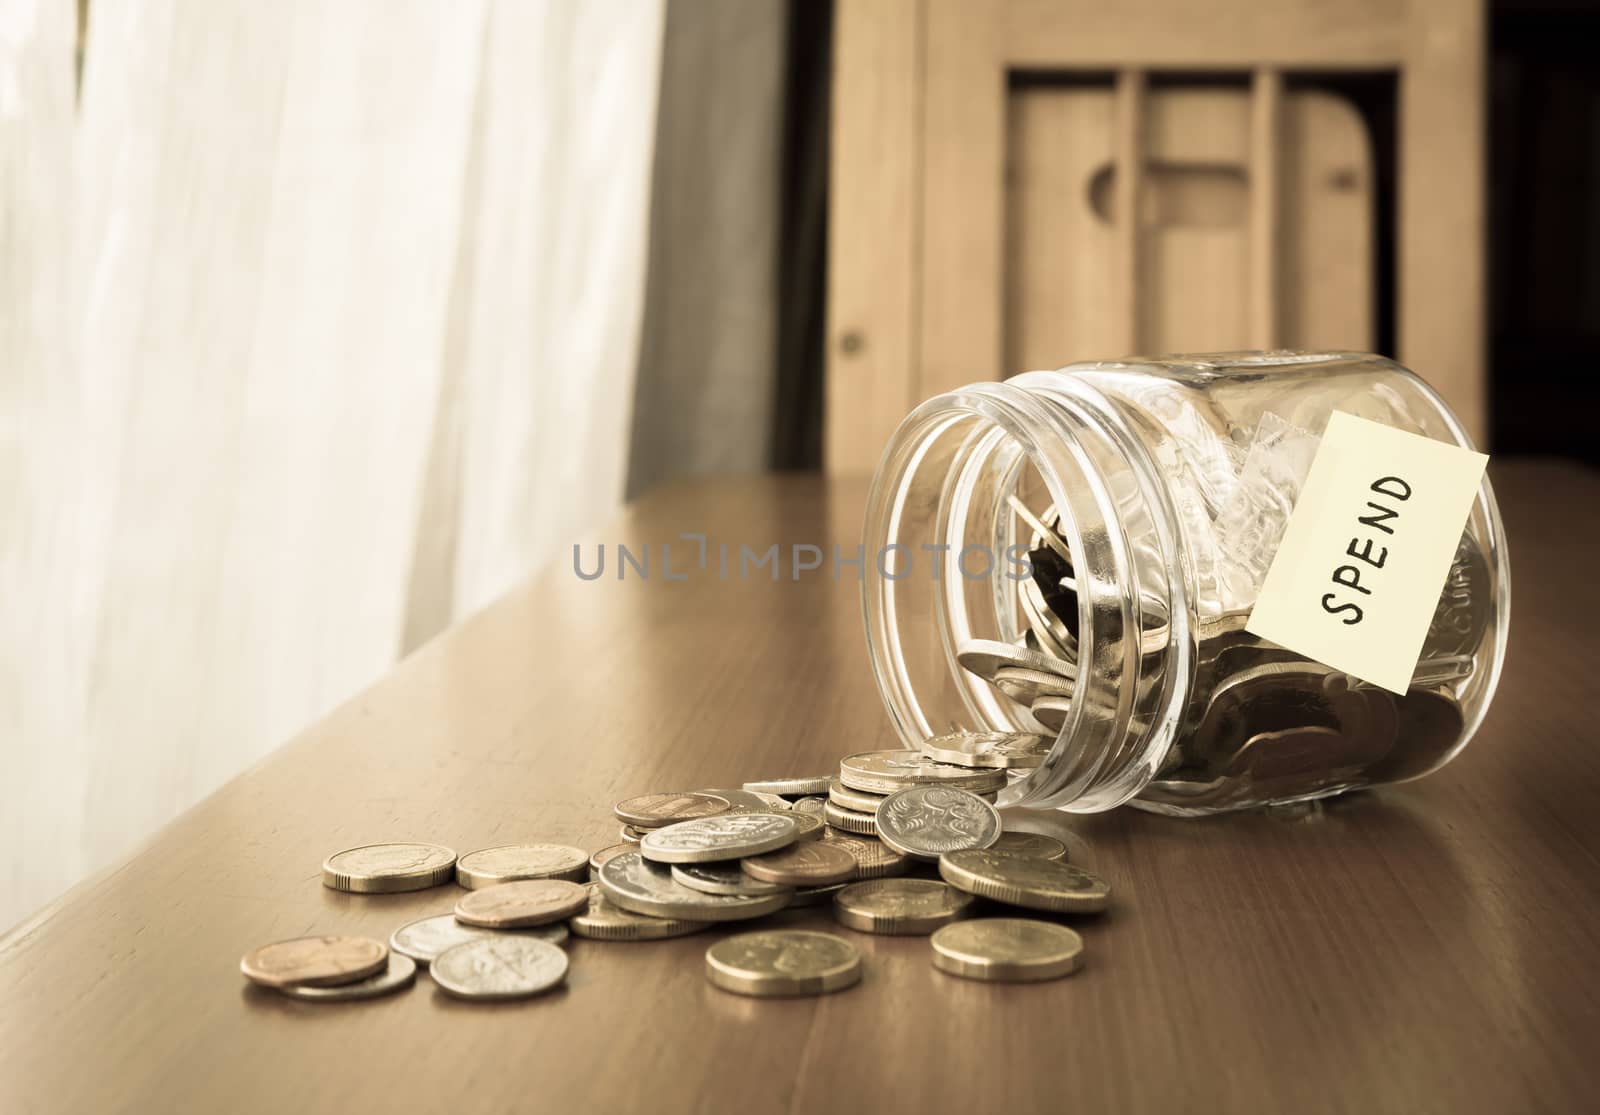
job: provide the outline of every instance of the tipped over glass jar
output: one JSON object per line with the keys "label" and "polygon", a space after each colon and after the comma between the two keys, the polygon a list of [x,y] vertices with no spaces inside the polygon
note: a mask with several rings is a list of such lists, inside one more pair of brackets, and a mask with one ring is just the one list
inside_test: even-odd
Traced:
{"label": "tipped over glass jar", "polygon": [[1312,798],[1428,774],[1453,758],[1474,734],[1494,692],[1506,646],[1510,590],[1503,529],[1487,477],[1480,484],[1408,688],[1394,694],[1246,632],[1246,624],[1331,414],[1341,411],[1439,441],[1470,447],[1459,421],[1425,382],[1388,358],[1356,353],[1270,352],[1186,356],[1088,363],[966,387],[928,400],[904,419],[884,453],[870,490],[865,527],[866,552],[878,556],[863,582],[863,606],[875,679],[897,731],[909,749],[954,733],[1033,735],[999,802],[1094,813],[1124,804],[1186,816]]}

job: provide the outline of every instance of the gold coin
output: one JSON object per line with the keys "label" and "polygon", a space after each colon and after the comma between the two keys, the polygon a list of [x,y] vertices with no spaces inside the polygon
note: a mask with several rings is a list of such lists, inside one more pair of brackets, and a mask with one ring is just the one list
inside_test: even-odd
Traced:
{"label": "gold coin", "polygon": [[827,825],[852,833],[876,836],[876,817],[870,813],[864,813],[842,808],[830,800],[825,807],[825,820]]}
{"label": "gold coin", "polygon": [[727,812],[731,803],[724,797],[705,793],[688,792],[680,793],[642,795],[618,802],[613,810],[619,820],[641,829],[657,828],[685,820],[712,816]]}
{"label": "gold coin", "polygon": [[588,892],[584,886],[567,880],[543,879],[504,883],[467,893],[456,904],[454,913],[457,920],[465,924],[494,929],[506,929],[544,925],[571,917],[587,905]]}
{"label": "gold coin", "polygon": [[793,811],[785,815],[792,817],[797,827],[795,839],[797,843],[821,840],[825,826],[823,817],[819,814],[815,815],[797,811]]}
{"label": "gold coin", "polygon": [[941,928],[931,936],[934,967],[951,974],[984,981],[1028,982],[1049,980],[1070,974],[1081,966],[1084,942],[1078,933],[1064,926],[1031,919],[1009,918],[987,918],[958,922]]}
{"label": "gold coin", "polygon": [[455,875],[456,853],[448,848],[428,843],[383,843],[349,849],[335,853],[323,863],[322,872],[323,885],[335,890],[358,893],[396,893],[425,889],[452,881]]}
{"label": "gold coin", "polygon": [[363,980],[385,970],[389,950],[382,942],[363,937],[327,935],[296,938],[273,943],[248,952],[240,961],[240,972],[252,982],[264,986],[278,988],[293,986],[331,986]]}
{"label": "gold coin", "polygon": [[925,935],[965,915],[974,903],[973,897],[937,880],[906,878],[883,878],[849,884],[834,897],[834,917],[841,925],[864,932],[886,935]]}
{"label": "gold coin", "polygon": [[625,842],[608,846],[597,851],[590,856],[588,862],[591,879],[597,878],[600,869],[606,861],[624,852],[636,850],[637,842]]}
{"label": "gold coin", "polygon": [[1003,832],[989,850],[1021,855],[1050,860],[1064,861],[1069,857],[1066,845],[1056,838],[1037,833],[1017,831]]}
{"label": "gold coin", "polygon": [[1004,769],[975,769],[940,762],[920,752],[905,750],[884,750],[853,755],[841,760],[839,779],[848,788],[875,794],[890,794],[914,785],[936,785],[961,789],[980,794],[998,791],[1006,786],[1008,779]]}
{"label": "gold coin", "polygon": [[946,853],[939,860],[940,875],[947,883],[971,894],[1026,908],[1061,913],[1092,913],[1104,910],[1108,904],[1110,889],[1105,881],[1072,864],[986,849],[975,849]]}
{"label": "gold coin", "polygon": [[275,989],[281,994],[304,1001],[323,1002],[344,1002],[376,998],[408,988],[414,984],[417,967],[416,962],[408,956],[390,952],[385,969],[367,978],[335,986],[286,986]]}
{"label": "gold coin", "polygon": [[832,898],[849,883],[838,883],[823,886],[798,888],[792,891],[788,908],[795,908],[831,904]]}
{"label": "gold coin", "polygon": [[568,925],[575,935],[589,939],[617,941],[652,940],[683,936],[708,928],[711,923],[672,918],[652,917],[631,912],[609,902],[600,886],[596,883],[588,886],[587,908],[573,916]]}
{"label": "gold coin", "polygon": [[816,995],[844,989],[858,982],[862,973],[860,953],[852,943],[833,934],[804,930],[776,930],[738,934],[713,944],[705,954],[706,977],[714,986],[738,994],[759,997]]}
{"label": "gold coin", "polygon": [[856,859],[848,850],[818,840],[786,847],[777,851],[743,859],[740,866],[745,874],[762,882],[799,887],[813,887],[848,881],[856,875]]}
{"label": "gold coin", "polygon": [[624,824],[619,830],[619,834],[626,843],[636,846],[641,843],[643,836],[647,830],[640,829],[633,826]]}
{"label": "gold coin", "polygon": [[898,875],[904,873],[908,866],[907,858],[873,838],[854,834],[832,827],[827,827],[822,838],[825,843],[837,845],[850,852],[857,862],[857,877],[863,879]]}
{"label": "gold coin", "polygon": [[829,775],[821,775],[749,782],[743,783],[743,789],[748,792],[777,795],[787,797],[801,797],[825,792],[829,781]]}
{"label": "gold coin", "polygon": [[835,777],[830,782],[827,798],[840,808],[859,812],[874,813],[879,802],[888,794],[871,793],[851,788]]}
{"label": "gold coin", "polygon": [[553,878],[581,882],[587,877],[588,855],[581,849],[570,846],[546,843],[508,845],[475,851],[461,857],[456,864],[456,876],[458,884],[468,889],[478,889],[506,882],[534,879]]}

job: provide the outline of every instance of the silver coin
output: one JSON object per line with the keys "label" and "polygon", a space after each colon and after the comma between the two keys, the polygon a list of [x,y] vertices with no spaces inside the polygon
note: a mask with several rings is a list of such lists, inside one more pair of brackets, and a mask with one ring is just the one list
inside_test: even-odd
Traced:
{"label": "silver coin", "polygon": [[563,981],[568,970],[568,956],[563,950],[547,942],[515,934],[497,934],[493,937],[465,942],[443,951],[432,963],[429,974],[440,989],[456,997],[479,1000],[498,1000],[524,998],[549,990]]}
{"label": "silver coin", "polygon": [[690,863],[742,858],[774,850],[794,842],[799,834],[799,826],[793,818],[773,813],[725,814],[681,822],[648,832],[641,840],[640,851],[647,858],[658,863]]}
{"label": "silver coin", "polygon": [[478,889],[506,882],[552,878],[573,881],[582,880],[586,874],[588,855],[584,850],[572,846],[547,843],[531,843],[500,846],[471,852],[460,857],[456,864],[456,876],[458,884],[468,889]]}
{"label": "silver coin", "polygon": [[1002,820],[994,807],[973,794],[944,786],[916,786],[892,794],[879,805],[875,815],[877,835],[883,843],[902,854],[926,861],[936,861],[942,854],[967,849],[985,848],[995,843],[1002,831]]}
{"label": "silver coin", "polygon": [[778,795],[784,797],[801,797],[809,795],[826,793],[829,776],[825,774],[817,776],[788,778],[749,782],[743,783],[743,789],[748,792]]}
{"label": "silver coin", "polygon": [[973,768],[1024,769],[1040,766],[1053,746],[1055,741],[1042,735],[1030,733],[971,733],[961,732],[931,738],[922,744],[922,753],[939,762]]}
{"label": "silver coin", "polygon": [[[742,789],[719,789],[699,789],[696,793],[713,795],[721,797],[729,802],[733,809],[749,812],[768,812],[772,810],[772,798]],[[787,802],[782,806],[787,809]]]}
{"label": "silver coin", "polygon": [[855,945],[835,935],[806,930],[778,930],[742,934],[719,941],[708,949],[705,958],[707,980],[715,986],[737,994],[764,997],[825,994],[854,985],[861,977],[861,957]]}
{"label": "silver coin", "polygon": [[835,777],[830,782],[828,793],[828,801],[843,809],[866,813],[874,813],[879,802],[886,794],[873,793],[852,789]]}
{"label": "silver coin", "polygon": [[823,817],[823,808],[829,799],[825,796],[809,796],[800,798],[793,803],[793,812],[802,815],[811,815],[819,818]]}
{"label": "silver coin", "polygon": [[383,971],[355,982],[332,986],[287,986],[276,988],[279,993],[299,1000],[317,1002],[343,1002],[376,998],[408,988],[414,984],[417,967],[415,961],[409,957],[391,952],[387,959],[387,966]]}
{"label": "silver coin", "polygon": [[876,824],[875,813],[866,813],[842,808],[830,800],[825,807],[825,820],[827,825],[849,833],[876,836]]}
{"label": "silver coin", "polygon": [[993,851],[1032,856],[1043,859],[1063,861],[1069,856],[1066,844],[1055,838],[1047,835],[1023,831],[1007,831],[1002,833],[998,840],[990,846]]}
{"label": "silver coin", "polygon": [[1004,694],[1019,703],[1028,704],[1042,696],[1072,697],[1075,687],[1070,680],[1046,672],[1016,667],[1004,667],[996,672],[991,683]]}
{"label": "silver coin", "polygon": [[992,681],[997,671],[1006,667],[1036,670],[1067,678],[1075,678],[1077,670],[1073,662],[1011,643],[981,639],[971,639],[963,642],[957,649],[957,661],[965,668],[987,681]]}
{"label": "silver coin", "polygon": [[426,966],[441,953],[454,946],[471,940],[516,934],[561,946],[568,938],[567,926],[560,924],[513,930],[497,930],[467,925],[457,921],[453,914],[443,914],[415,920],[396,929],[390,937],[390,949]]}
{"label": "silver coin", "polygon": [[938,784],[980,793],[997,791],[1005,787],[1008,778],[1003,770],[976,770],[939,762],[921,753],[907,750],[887,750],[852,755],[841,761],[839,778],[844,785],[853,789],[875,793],[888,794],[913,785]]}
{"label": "silver coin", "polygon": [[589,886],[589,904],[587,909],[574,916],[569,923],[574,934],[587,939],[610,941],[658,940],[691,934],[710,927],[710,923],[646,916],[623,909],[610,902],[598,883]]}
{"label": "silver coin", "polygon": [[841,925],[865,932],[888,935],[926,935],[966,915],[974,903],[974,897],[935,879],[886,878],[848,884],[834,897],[834,917]]}
{"label": "silver coin", "polygon": [[784,892],[790,888],[778,884],[762,882],[744,873],[738,861],[722,861],[724,862],[673,864],[670,870],[673,879],[684,886],[707,894],[761,896]]}
{"label": "silver coin", "polygon": [[786,890],[776,894],[756,897],[708,894],[685,887],[673,879],[669,867],[650,862],[636,851],[614,857],[602,866],[599,884],[608,899],[616,906],[650,917],[709,922],[740,920],[762,916],[776,911],[789,904],[790,892]]}

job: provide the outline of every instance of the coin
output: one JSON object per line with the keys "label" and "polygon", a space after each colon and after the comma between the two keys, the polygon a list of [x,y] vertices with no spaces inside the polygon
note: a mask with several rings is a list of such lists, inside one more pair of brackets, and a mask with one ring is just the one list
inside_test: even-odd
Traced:
{"label": "coin", "polygon": [[803,813],[795,811],[785,815],[792,819],[796,825],[795,843],[801,843],[818,840],[822,837],[825,824],[825,818],[820,814]]}
{"label": "coin", "polygon": [[388,949],[380,942],[366,937],[326,935],[289,939],[262,946],[246,954],[240,961],[240,972],[252,982],[264,986],[279,988],[287,986],[329,986],[359,981],[385,970]]}
{"label": "coin", "polygon": [[825,793],[831,776],[824,774],[819,776],[788,778],[743,783],[743,789],[748,792],[773,794],[786,797],[802,797],[808,795]]}
{"label": "coin", "polygon": [[888,794],[912,785],[939,784],[981,793],[1000,790],[1007,784],[1004,770],[975,770],[939,762],[921,753],[905,750],[889,750],[852,755],[841,761],[839,780],[847,787],[872,793]]}
{"label": "coin", "polygon": [[466,924],[495,929],[504,929],[537,926],[563,920],[582,910],[588,901],[585,886],[567,880],[539,879],[504,883],[469,892],[457,901],[454,912],[456,919]]}
{"label": "coin", "polygon": [[829,826],[824,832],[823,841],[843,848],[851,853],[857,862],[857,877],[863,879],[899,875],[907,869],[907,859],[875,839],[858,835]]}
{"label": "coin", "polygon": [[1053,747],[1054,741],[1037,733],[954,733],[929,739],[921,747],[922,753],[939,762],[972,768],[1026,769],[1039,766]]}
{"label": "coin", "polygon": [[758,856],[744,858],[741,863],[743,874],[766,883],[793,886],[819,886],[848,881],[856,875],[856,859],[849,851],[834,844],[815,841],[794,844],[777,851]]}
{"label": "coin", "polygon": [[986,848],[995,842],[1002,830],[1002,821],[994,807],[973,794],[943,786],[914,786],[886,797],[875,814],[877,833],[880,840],[894,850],[917,859],[932,861],[948,852],[971,848]]}
{"label": "coin", "polygon": [[1073,864],[984,849],[953,852],[940,858],[939,867],[941,877],[952,885],[971,894],[1022,907],[1061,913],[1092,913],[1107,908],[1110,890],[1106,882]]}
{"label": "coin", "polygon": [[586,877],[588,856],[583,850],[571,846],[546,843],[508,845],[475,851],[461,857],[456,864],[457,884],[469,889],[476,889],[510,881],[551,878],[581,881]]}
{"label": "coin", "polygon": [[783,892],[790,888],[775,882],[766,882],[745,873],[741,868],[739,860],[696,864],[673,864],[670,869],[671,877],[681,885],[703,893],[760,896]]}
{"label": "coin", "polygon": [[1075,687],[1073,682],[1058,675],[1042,671],[1016,667],[1003,667],[996,672],[990,682],[1005,695],[1023,704],[1027,704],[1042,696],[1072,697]]}
{"label": "coin", "polygon": [[407,956],[391,952],[387,958],[386,968],[364,979],[336,986],[288,986],[276,988],[279,993],[301,1000],[317,1002],[355,1001],[380,997],[408,988],[414,984],[417,967],[416,961]]}
{"label": "coin", "polygon": [[389,944],[392,951],[406,956],[425,966],[448,948],[463,942],[504,932],[516,932],[561,946],[567,939],[569,933],[564,925],[558,924],[513,931],[497,930],[468,925],[457,921],[453,914],[442,914],[416,920],[399,927],[392,933]]}
{"label": "coin", "polygon": [[930,939],[935,967],[950,974],[985,981],[1032,982],[1059,978],[1080,968],[1084,948],[1081,936],[1068,927],[1032,919],[1008,918],[984,918],[958,922],[939,929]]}
{"label": "coin", "polygon": [[347,849],[334,854],[325,861],[322,868],[323,885],[335,890],[358,893],[396,893],[425,889],[453,881],[456,855],[451,849],[438,845],[422,843],[383,843]]}
{"label": "coin", "polygon": [[1072,662],[1010,643],[981,639],[968,639],[958,646],[957,660],[962,666],[985,680],[992,680],[999,669],[1010,667],[1035,670],[1067,678],[1076,677],[1076,666]]}
{"label": "coin", "polygon": [[647,916],[635,913],[617,906],[609,900],[600,884],[590,884],[587,909],[573,917],[569,923],[573,933],[584,938],[613,941],[656,940],[688,935],[709,927],[711,922]]}
{"label": "coin", "polygon": [[[744,789],[712,788],[694,791],[695,793],[720,797],[730,802],[730,807],[733,811],[758,812],[772,812],[772,795],[760,795]],[[787,809],[788,803],[784,801],[781,808]]]}
{"label": "coin", "polygon": [[760,997],[815,995],[844,989],[860,981],[862,962],[856,946],[833,934],[804,930],[776,930],[737,934],[708,947],[705,958],[706,976],[714,986],[738,994]]}
{"label": "coin", "polygon": [[1064,725],[1072,705],[1072,698],[1045,696],[1037,699],[1030,704],[1029,711],[1039,723],[1051,731],[1059,732]]}
{"label": "coin", "polygon": [[995,843],[990,846],[991,850],[1051,860],[1066,860],[1068,852],[1066,845],[1056,838],[1041,834],[1017,831],[1008,831],[1002,833]]}
{"label": "coin", "polygon": [[647,858],[660,863],[682,863],[734,859],[775,850],[795,841],[799,827],[792,817],[770,813],[757,814],[729,814],[686,821],[650,831],[641,842],[640,851]]}
{"label": "coin", "polygon": [[790,908],[800,908],[831,903],[834,896],[849,883],[837,883],[822,886],[797,888],[791,893]]}
{"label": "coin", "polygon": [[925,935],[963,916],[975,902],[972,896],[936,880],[905,878],[880,878],[849,884],[834,897],[834,919],[846,927],[870,933],[886,935]]}
{"label": "coin", "polygon": [[456,997],[479,1000],[499,1000],[529,997],[550,989],[564,980],[568,966],[568,956],[562,949],[543,941],[514,934],[499,934],[492,937],[465,942],[446,950],[435,959],[430,968],[431,978],[441,990]]}
{"label": "coin", "polygon": [[624,824],[619,830],[619,834],[624,842],[632,846],[637,846],[641,841],[646,830],[638,829],[633,826]]}
{"label": "coin", "polygon": [[827,825],[853,833],[876,836],[875,814],[863,813],[842,808],[830,800],[825,807],[825,820]]}
{"label": "coin", "polygon": [[858,812],[874,813],[878,804],[886,794],[871,793],[850,788],[837,778],[833,778],[830,782],[827,800],[841,808]]}
{"label": "coin", "polygon": [[762,916],[783,908],[789,901],[789,892],[755,897],[707,894],[683,886],[672,878],[669,867],[651,862],[637,852],[629,852],[609,860],[601,869],[600,886],[611,903],[624,909],[651,917],[711,922],[739,920]]}
{"label": "coin", "polygon": [[814,815],[820,819],[823,815],[823,807],[829,799],[825,796],[810,796],[800,798],[793,803],[793,811],[800,815]]}
{"label": "coin", "polygon": [[636,849],[637,843],[624,842],[619,844],[611,845],[597,851],[589,857],[589,868],[591,879],[597,878],[601,866],[609,859],[619,854]]}
{"label": "coin", "polygon": [[651,794],[626,799],[616,804],[613,811],[619,820],[640,829],[652,829],[690,819],[707,817],[727,812],[731,804],[725,797],[699,792]]}

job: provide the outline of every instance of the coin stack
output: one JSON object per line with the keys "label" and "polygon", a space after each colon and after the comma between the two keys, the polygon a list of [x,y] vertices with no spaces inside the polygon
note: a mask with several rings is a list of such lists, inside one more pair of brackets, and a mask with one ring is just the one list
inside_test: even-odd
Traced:
{"label": "coin stack", "polygon": [[[1397,780],[1426,771],[1460,741],[1463,715],[1451,687],[1472,671],[1471,650],[1483,635],[1483,626],[1465,630],[1449,596],[1442,600],[1409,691],[1393,695],[1247,633],[1248,609],[1203,616],[1197,626],[1198,651],[1192,701],[1181,740],[1143,796],[1202,810],[1252,802],[1299,797],[1379,781]],[[1079,662],[1077,585],[1072,554],[1054,506],[1037,515],[1013,495],[1009,505],[1032,534],[1027,550],[1032,576],[1017,582],[1017,610],[1023,630],[1018,642],[973,638],[957,644],[957,662],[1015,706],[1017,723],[1055,734],[1064,727],[1076,695]],[[1487,565],[1470,536],[1464,536],[1452,566],[1451,583],[1487,591]],[[1140,651],[1149,664],[1169,648],[1170,629],[1161,624],[1142,631]],[[1481,608],[1473,619],[1487,622]]]}
{"label": "coin stack", "polygon": [[[745,783],[744,787],[642,795],[615,804],[622,842],[592,853],[561,844],[531,843],[484,849],[458,858],[448,847],[422,843],[379,844],[338,851],[323,864],[323,885],[356,894],[397,893],[456,882],[462,889],[453,911],[397,927],[388,943],[352,936],[305,937],[270,944],[246,954],[240,968],[249,981],[304,1001],[333,1002],[372,998],[410,988],[421,965],[443,992],[465,999],[490,1000],[531,997],[561,984],[568,971],[568,934],[596,941],[660,940],[765,917],[787,909],[829,903],[840,927],[886,935],[931,935],[933,965],[956,976],[991,980],[1041,980],[1068,974],[1081,963],[1082,941],[1074,930],[1054,922],[1018,917],[971,918],[984,901],[1055,915],[1093,913],[1105,908],[1110,890],[1104,882],[1066,861],[1067,846],[1046,835],[1006,831],[991,801],[1006,777],[1003,761],[1028,745],[946,736],[929,753],[871,752],[844,759],[838,774]],[[707,981],[728,992],[759,997],[823,994],[850,987],[862,978],[861,953],[846,937],[811,929],[773,928],[729,936],[706,949]],[[962,760],[941,763],[933,752]]]}

